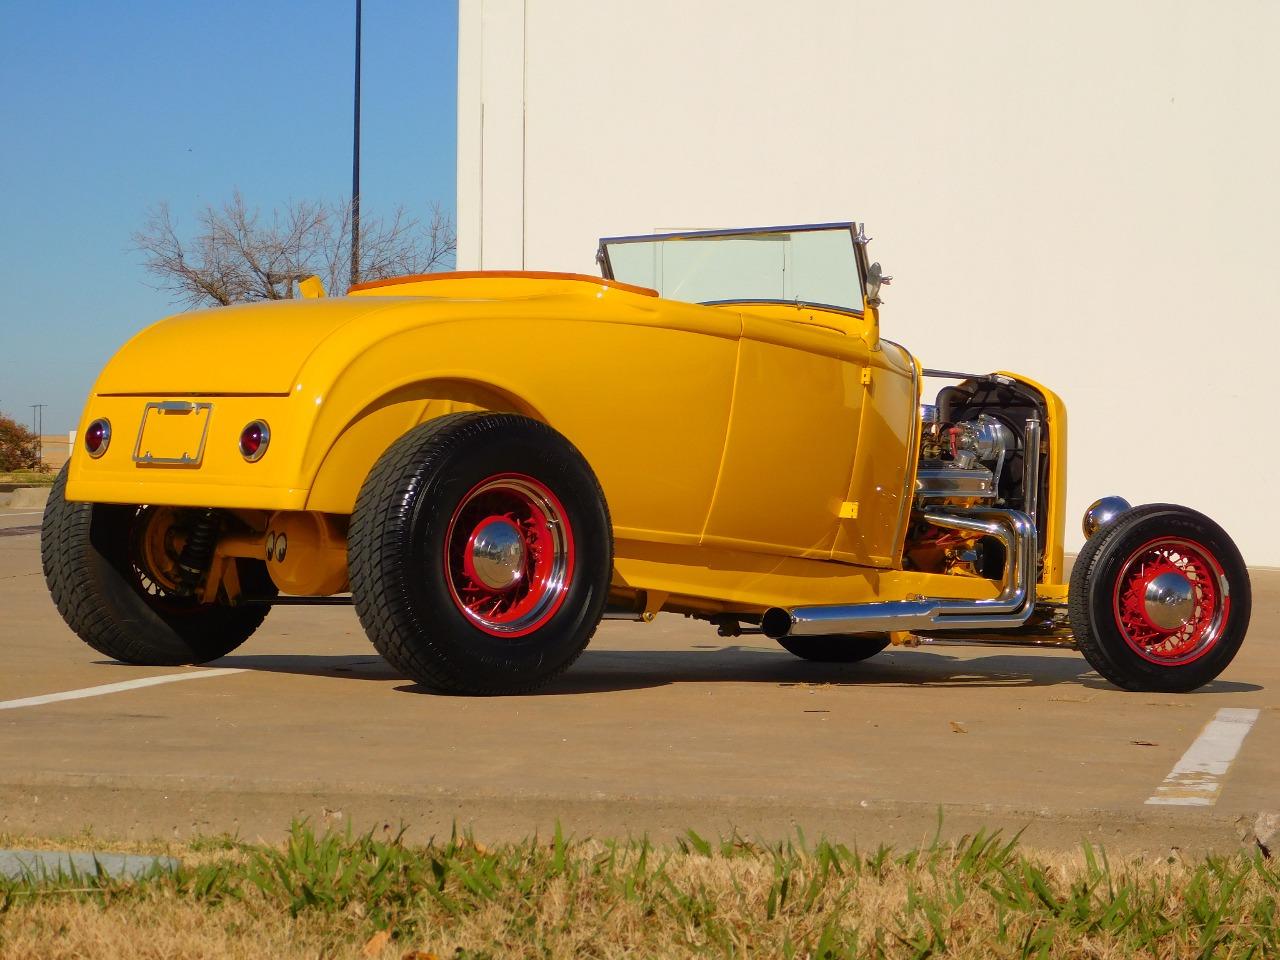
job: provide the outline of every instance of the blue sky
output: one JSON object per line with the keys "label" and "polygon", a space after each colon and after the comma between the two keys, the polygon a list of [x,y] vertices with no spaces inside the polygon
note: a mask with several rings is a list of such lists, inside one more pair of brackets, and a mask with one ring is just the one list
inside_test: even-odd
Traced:
{"label": "blue sky", "polygon": [[[99,369],[119,344],[141,327],[174,310],[165,294],[152,290],[128,239],[154,205],[167,200],[181,227],[206,203],[219,204],[238,188],[249,202],[267,209],[292,198],[335,199],[350,192],[354,0],[220,0],[216,4],[142,0],[122,3],[0,1],[0,185],[0,410],[29,424],[32,403],[43,402],[46,434],[72,428]],[[457,0],[364,0],[362,203],[373,212],[403,203],[412,211],[425,211],[434,200],[453,210],[455,190]]]}

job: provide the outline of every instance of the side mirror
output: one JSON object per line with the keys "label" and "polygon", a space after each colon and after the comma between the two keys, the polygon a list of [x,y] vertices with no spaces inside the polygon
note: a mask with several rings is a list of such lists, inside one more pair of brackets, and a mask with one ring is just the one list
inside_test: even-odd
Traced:
{"label": "side mirror", "polygon": [[867,298],[870,305],[878,307],[881,303],[880,292],[881,287],[890,285],[892,281],[892,276],[884,275],[880,262],[873,262],[867,269]]}

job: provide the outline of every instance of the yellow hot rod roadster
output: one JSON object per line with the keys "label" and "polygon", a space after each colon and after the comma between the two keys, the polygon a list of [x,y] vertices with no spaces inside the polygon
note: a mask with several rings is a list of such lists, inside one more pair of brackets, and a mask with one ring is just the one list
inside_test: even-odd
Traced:
{"label": "yellow hot rod roadster", "polygon": [[[274,603],[351,602],[377,650],[400,671],[435,689],[472,693],[523,692],[563,672],[583,650],[603,616],[649,621],[661,611],[706,620],[726,636],[761,632],[804,659],[851,662],[894,644],[949,640],[1076,646],[1102,676],[1127,689],[1191,690],[1217,677],[1242,644],[1250,614],[1250,579],[1236,546],[1216,523],[1185,507],[1102,498],[1085,515],[1086,544],[1067,582],[1063,554],[1066,410],[1055,393],[1020,375],[934,372],[880,333],[881,274],[856,223],[606,238],[598,250],[603,276],[502,271],[413,276],[356,285],[345,298],[318,297],[181,314],[144,329],[118,351],[97,380],[78,430],[78,447],[54,487],[43,523],[43,570],[60,614],[87,644],[116,659],[145,664],[200,663],[224,656],[252,634]],[[947,382],[922,405],[925,378]]]}

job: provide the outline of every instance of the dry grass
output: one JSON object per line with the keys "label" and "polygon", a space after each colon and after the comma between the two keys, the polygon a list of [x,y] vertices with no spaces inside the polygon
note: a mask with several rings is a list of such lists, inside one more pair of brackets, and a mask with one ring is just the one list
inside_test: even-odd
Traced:
{"label": "dry grass", "polygon": [[487,848],[465,836],[417,848],[390,837],[316,836],[300,825],[279,848],[207,840],[179,849],[164,844],[134,851],[179,854],[185,862],[179,873],[125,883],[84,876],[0,881],[0,958],[345,957],[746,957],[1164,958],[1280,956],[1280,875],[1260,854],[1190,862],[1133,858],[1114,863],[1089,847],[1074,855],[1039,855],[987,835],[910,851],[858,851],[825,842],[759,846],[736,838],[710,844],[694,834],[667,850],[642,841],[569,843],[558,837]]}
{"label": "dry grass", "polygon": [[22,486],[51,486],[56,476],[56,472],[48,471],[12,471],[8,472],[0,471],[0,484],[12,484]]}
{"label": "dry grass", "polygon": [[0,483],[9,486],[53,486],[55,474],[38,474],[32,471],[21,470],[13,472],[0,472]]}

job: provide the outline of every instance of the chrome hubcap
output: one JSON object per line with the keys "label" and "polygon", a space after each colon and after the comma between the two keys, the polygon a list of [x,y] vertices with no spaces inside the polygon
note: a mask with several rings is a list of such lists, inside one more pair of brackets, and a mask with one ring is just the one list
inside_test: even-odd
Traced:
{"label": "chrome hubcap", "polygon": [[492,518],[481,523],[472,535],[467,549],[468,573],[472,573],[477,581],[492,590],[501,591],[514,586],[521,578],[524,567],[525,547],[521,533],[513,523],[505,518]]}
{"label": "chrome hubcap", "polygon": [[1195,612],[1195,600],[1193,584],[1182,573],[1167,571],[1153,578],[1147,586],[1144,595],[1144,612],[1153,625],[1163,630],[1174,630],[1188,622]]}

